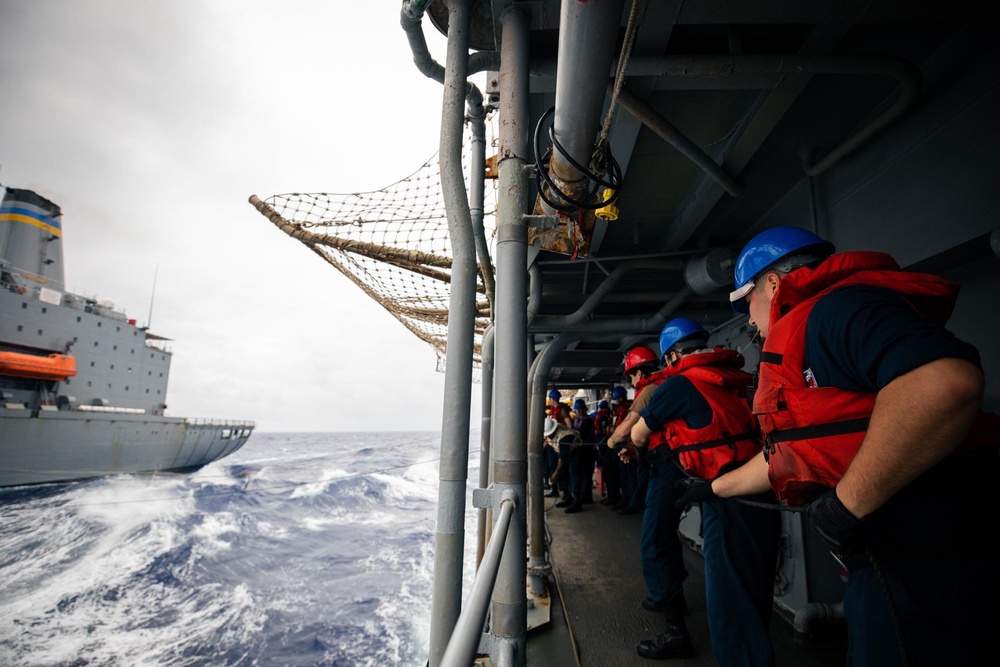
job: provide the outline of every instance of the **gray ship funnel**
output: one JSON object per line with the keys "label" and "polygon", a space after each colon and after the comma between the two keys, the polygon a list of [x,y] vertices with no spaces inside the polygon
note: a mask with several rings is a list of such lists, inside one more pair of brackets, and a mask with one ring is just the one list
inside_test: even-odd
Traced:
{"label": "gray ship funnel", "polygon": [[61,211],[59,206],[29,190],[6,188],[0,211],[0,263],[2,267],[2,281],[6,288],[27,290],[37,287],[46,287],[59,292],[64,292],[64,265],[63,260]]}

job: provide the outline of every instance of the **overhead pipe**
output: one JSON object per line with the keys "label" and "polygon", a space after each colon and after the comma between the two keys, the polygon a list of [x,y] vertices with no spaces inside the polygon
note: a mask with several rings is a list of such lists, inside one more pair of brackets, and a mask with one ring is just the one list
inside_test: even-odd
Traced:
{"label": "overhead pipe", "polygon": [[[705,172],[733,197],[739,197],[743,191],[742,186],[695,143],[684,135],[648,104],[623,86],[619,89],[618,100],[621,106]],[[613,87],[613,83],[608,83],[607,93],[610,97]]]}
{"label": "overhead pipe", "polygon": [[429,664],[434,667],[439,665],[461,611],[464,553],[464,532],[469,453],[468,449],[477,279],[476,251],[462,165],[463,99],[467,92],[467,63],[472,0],[455,0],[449,4],[449,24],[439,151],[442,193],[445,205],[453,258],[450,289],[445,374],[439,478],[437,524],[435,545]]}
{"label": "overhead pipe", "polygon": [[[691,256],[682,263],[677,260],[664,259],[656,260],[639,260],[619,264],[577,310],[567,315],[559,316],[536,316],[528,328],[530,333],[543,333],[557,331],[579,331],[591,333],[626,333],[634,331],[647,331],[661,327],[676,307],[671,305],[681,299],[680,303],[695,294],[704,296],[727,284],[733,262],[731,249],[719,248]],[[672,268],[675,264],[678,270],[683,269],[684,287],[675,294],[661,311],[651,316],[622,318],[596,321],[589,319],[598,306],[607,296],[621,278],[629,271],[642,268]]]}
{"label": "overhead pipe", "polygon": [[[899,117],[915,103],[922,87],[923,77],[919,68],[905,59],[887,56],[859,56],[832,54],[733,54],[699,56],[631,57],[626,66],[625,76],[663,76],[675,78],[697,78],[702,80],[725,79],[733,76],[771,74],[839,74],[882,75],[895,78],[899,85],[899,92],[895,100],[879,115],[842,142],[825,156],[810,164],[802,164],[806,174],[816,176],[826,171],[846,155],[858,148]],[[549,60],[533,62],[532,75],[551,76],[554,69],[559,82],[559,62],[553,63]],[[614,74],[618,62],[604,71],[604,81]]]}
{"label": "overhead pipe", "polygon": [[617,284],[621,278],[631,271],[644,269],[663,270],[681,270],[685,263],[679,260],[639,260],[632,262],[624,262],[617,265],[605,278],[602,282],[574,312],[563,316],[550,316],[536,317],[529,329],[536,331],[562,331],[571,329],[588,318]]}
{"label": "overhead pipe", "polygon": [[[914,104],[920,93],[923,77],[918,67],[906,60],[887,56],[854,56],[834,54],[747,54],[739,55],[721,54],[655,57],[631,56],[626,66],[625,77],[664,76],[675,78],[693,78],[705,81],[720,80],[742,75],[822,74],[868,74],[891,76],[899,81],[899,94],[894,102],[878,116],[846,139],[825,156],[813,163],[802,164],[806,174],[816,176],[826,171],[847,154],[854,151],[899,117]],[[563,56],[560,51],[559,60],[543,59],[532,60],[530,76],[556,77],[557,82],[561,80],[557,67]],[[477,60],[469,69],[474,72],[495,69],[495,54],[480,52],[471,56]],[[415,61],[424,73],[433,78],[437,76],[424,42],[422,52],[414,49]],[[686,156],[693,159],[681,145],[691,141],[677,131],[678,145],[666,136],[660,135]],[[613,77],[618,65],[616,58],[604,74]],[[733,196],[738,196],[720,181],[721,176],[707,171]],[[655,126],[646,124],[655,132],[661,134]],[[702,170],[707,165],[694,161]],[[620,90],[619,101],[623,94],[634,95]],[[561,136],[557,131],[557,138],[563,143]],[[411,51],[415,45],[411,37]]]}
{"label": "overhead pipe", "polygon": [[[401,10],[400,19],[401,26],[406,34],[417,69],[429,77],[443,84],[445,76],[443,66],[436,62],[429,52],[423,32],[422,21],[426,8],[434,0],[404,0]],[[499,54],[491,52],[479,51],[468,56],[467,74],[497,70],[499,66]],[[470,87],[476,87],[469,82]]]}

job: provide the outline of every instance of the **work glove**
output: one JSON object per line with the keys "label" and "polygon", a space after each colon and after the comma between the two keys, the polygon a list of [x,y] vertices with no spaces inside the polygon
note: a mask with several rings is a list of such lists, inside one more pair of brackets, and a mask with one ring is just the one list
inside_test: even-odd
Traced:
{"label": "work glove", "polygon": [[722,500],[719,496],[714,493],[711,486],[711,481],[694,477],[690,477],[679,480],[675,485],[675,490],[682,494],[675,504],[676,509],[681,510],[685,508],[689,503],[708,502]]}
{"label": "work glove", "polygon": [[841,503],[834,487],[809,504],[807,511],[808,518],[813,529],[825,540],[831,545],[833,551],[839,555],[847,555],[859,552],[865,546],[865,525],[863,520],[857,518]]}

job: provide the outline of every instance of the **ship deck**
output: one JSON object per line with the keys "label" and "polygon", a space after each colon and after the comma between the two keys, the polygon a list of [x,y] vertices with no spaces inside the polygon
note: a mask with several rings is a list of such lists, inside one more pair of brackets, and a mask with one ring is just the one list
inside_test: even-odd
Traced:
{"label": "ship deck", "polygon": [[[596,502],[579,513],[569,515],[554,507],[556,498],[545,498],[545,518],[550,541],[549,556],[553,573],[549,583],[552,597],[550,623],[529,631],[527,639],[528,663],[550,667],[647,666],[658,663],[638,657],[634,646],[641,640],[654,637],[665,629],[662,615],[645,611],[639,603],[647,594],[642,578],[639,549],[642,515],[621,516]],[[807,638],[797,636],[790,622],[777,608],[772,616],[770,629],[778,666],[813,667],[842,667],[846,660],[846,634],[842,622],[815,622]],[[705,605],[703,557],[694,546],[685,545],[685,558],[689,576],[684,585],[689,611],[686,621],[697,653],[693,659],[670,659],[669,664],[679,667],[705,667],[717,665],[710,647]]]}

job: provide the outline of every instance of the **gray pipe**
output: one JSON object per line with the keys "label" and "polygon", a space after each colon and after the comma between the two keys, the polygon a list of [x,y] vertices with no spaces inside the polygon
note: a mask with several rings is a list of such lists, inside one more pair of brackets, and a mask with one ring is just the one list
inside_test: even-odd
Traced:
{"label": "gray pipe", "polygon": [[494,535],[490,542],[481,566],[477,572],[464,609],[455,626],[455,630],[440,663],[442,667],[467,667],[475,661],[479,641],[483,628],[491,592],[494,587],[502,549],[505,543],[512,513],[515,507],[515,500],[506,497],[500,504]]}
{"label": "gray pipe", "polygon": [[[903,59],[884,56],[854,56],[830,54],[819,55],[803,54],[749,54],[743,55],[675,56],[660,58],[630,58],[627,67],[627,76],[646,76],[691,77],[714,80],[747,74],[841,74],[882,75],[894,78],[899,82],[899,93],[893,103],[875,118],[811,165],[804,164],[805,174],[816,176],[826,171],[842,158],[862,145],[900,116],[916,102],[924,80],[921,71],[912,63]],[[545,66],[540,65],[539,71],[544,71]]]}
{"label": "gray pipe", "polygon": [[[491,483],[491,446],[494,352],[494,325],[489,325],[483,334],[481,352],[482,389],[481,396],[481,424],[479,488],[486,489]],[[478,512],[477,549],[476,563],[478,568],[482,560],[486,543],[489,539],[488,518],[487,508],[480,508]]]}
{"label": "gray pipe", "polygon": [[466,93],[467,59],[472,0],[456,0],[449,4],[449,25],[439,153],[442,192],[446,207],[453,260],[451,275],[441,448],[430,643],[430,665],[438,666],[461,610],[462,576],[464,556],[464,523],[466,500],[474,328],[476,312],[476,253],[462,167],[463,99]]}
{"label": "gray pipe", "polygon": [[[429,51],[423,34],[422,19],[425,8],[434,0],[406,0],[402,5],[400,16],[400,24],[406,35],[417,69],[426,76],[440,83],[445,82],[445,68],[435,61]],[[465,74],[497,69],[496,55],[481,52],[467,56]],[[481,104],[483,98],[477,87],[472,82],[465,82],[466,97],[470,102],[470,108]],[[478,95],[478,104],[473,100]]]}
{"label": "gray pipe", "polygon": [[561,331],[568,330],[582,323],[591,315],[624,275],[631,271],[645,269],[665,270],[674,269],[679,270],[683,268],[684,262],[679,260],[663,259],[647,259],[620,263],[608,274],[602,282],[577,310],[572,313],[561,316],[546,316],[533,318],[531,329],[537,331]]}
{"label": "gray pipe", "polygon": [[542,462],[544,443],[543,435],[546,389],[552,363],[558,354],[570,344],[580,339],[581,335],[561,333],[543,346],[542,350],[536,358],[530,371],[531,383],[528,452],[528,493],[531,506],[531,515],[529,557],[529,569],[532,574],[528,582],[533,593],[539,595],[545,590],[544,576],[549,566],[546,560],[546,541],[544,521],[544,503],[542,479]]}
{"label": "gray pipe", "polygon": [[[613,58],[622,12],[623,0],[602,0],[598,2],[582,3],[577,0],[561,0],[555,103],[553,126],[555,137],[573,159],[584,165],[589,163],[597,134],[601,125],[601,110],[604,102],[606,75]],[[565,182],[579,180],[583,175],[557,152],[553,156],[549,170]]]}
{"label": "gray pipe", "polygon": [[487,298],[490,308],[490,321],[492,322],[495,310],[495,284],[493,266],[485,233],[484,220],[485,176],[485,126],[486,110],[482,103],[482,96],[479,94],[479,104],[475,108],[470,100],[468,104],[469,116],[472,135],[471,143],[472,149],[470,183],[470,211],[474,238],[477,251],[479,272],[482,277]]}
{"label": "gray pipe", "polygon": [[527,323],[529,327],[533,322],[541,306],[542,297],[541,278],[541,269],[536,261],[529,268],[529,292],[527,310]]}
{"label": "gray pipe", "polygon": [[[552,129],[555,139],[569,157],[554,149],[548,168],[549,177],[561,191],[574,199],[580,199],[590,186],[589,179],[569,161],[568,157],[583,165],[589,165],[601,124],[600,117],[605,95],[606,75],[613,60],[624,0],[606,0],[584,3],[577,0],[562,0],[560,12],[559,41],[557,61],[555,104]],[[555,214],[554,210],[539,197],[537,205],[547,214]],[[553,191],[551,199],[560,199]]]}
{"label": "gray pipe", "polygon": [[[621,106],[705,172],[732,196],[737,197],[742,194],[743,188],[739,183],[698,146],[688,138],[649,105],[623,86],[619,91],[618,100]],[[610,98],[614,83],[609,83],[607,89]]]}
{"label": "gray pipe", "polygon": [[518,506],[510,527],[492,599],[491,632],[498,646],[512,648],[517,660],[523,665],[527,625],[527,606],[525,594],[525,508],[526,458],[524,440],[525,436],[526,364],[527,226],[524,216],[528,203],[528,95],[528,16],[514,3],[507,6],[500,17],[502,32],[499,78],[501,124],[498,162],[499,194],[497,222],[497,315],[495,325],[495,390],[493,432],[493,499],[494,507],[505,493],[512,493]]}

